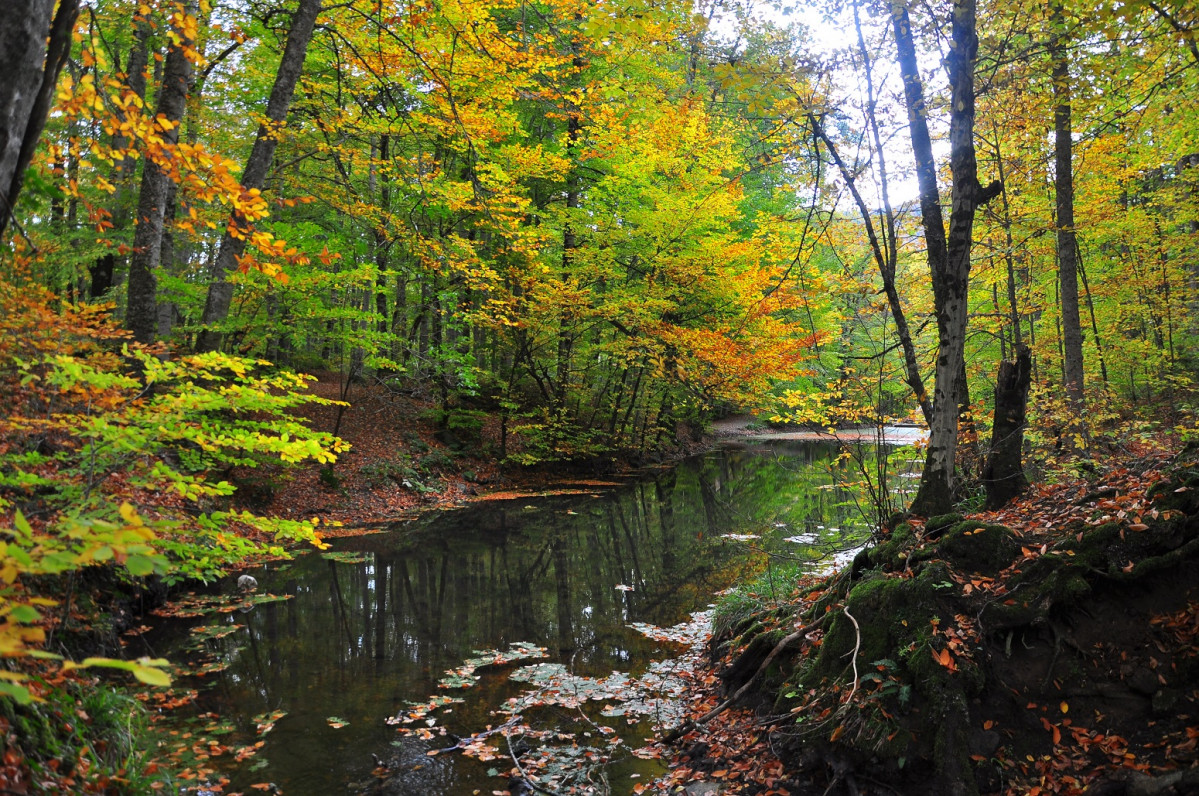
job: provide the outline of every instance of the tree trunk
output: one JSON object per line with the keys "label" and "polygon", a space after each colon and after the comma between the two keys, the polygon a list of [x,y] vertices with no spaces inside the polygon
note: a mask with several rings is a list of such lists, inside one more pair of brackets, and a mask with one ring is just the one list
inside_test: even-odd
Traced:
{"label": "tree trunk", "polygon": [[55,0],[7,0],[0,21],[0,113],[0,240],[13,216],[24,177],[44,125],[59,73],[69,53],[73,28],[79,12],[79,0],[61,0],[55,13]]}
{"label": "tree trunk", "polygon": [[1018,348],[1016,359],[1003,361],[1000,366],[996,383],[993,427],[989,453],[983,474],[987,510],[994,510],[1002,507],[1029,486],[1022,467],[1022,453],[1028,394],[1031,382],[1031,359],[1029,349],[1023,345]]}
{"label": "tree trunk", "polygon": [[[384,220],[374,230],[375,257],[377,270],[375,298],[375,309],[377,317],[377,330],[381,335],[386,334],[390,326],[388,315],[387,274],[389,254],[389,247]],[[379,201],[381,210],[385,215],[390,213],[390,176],[381,172],[378,177],[381,188]],[[389,135],[384,134],[380,136],[378,154],[379,162],[387,166],[390,160]]]}
{"label": "tree trunk", "polygon": [[977,208],[999,194],[1003,185],[997,181],[984,188],[979,185],[973,137],[975,102],[973,76],[978,44],[975,26],[975,0],[953,0],[950,54],[947,59],[950,87],[950,165],[954,181],[948,236],[945,230],[921,80],[907,7],[897,2],[892,8],[892,21],[904,89],[919,188],[922,215],[938,330],[938,350],[929,443],[919,490],[910,510],[928,516],[951,510],[954,494],[954,466],[957,443],[959,407],[964,391],[964,348],[968,311],[968,291],[974,215]]}
{"label": "tree trunk", "polygon": [[1065,24],[1061,0],[1050,0],[1052,34],[1049,41],[1055,107],[1054,116],[1056,224],[1056,238],[1059,273],[1065,391],[1070,401],[1079,407],[1082,403],[1084,387],[1083,357],[1077,270],[1078,253],[1074,216],[1074,192],[1072,154],[1072,115],[1070,78],[1064,39]]}
{"label": "tree trunk", "polygon": [[[243,172],[241,184],[244,191],[261,190],[273,160],[281,127],[285,121],[306,56],[322,0],[301,0],[290,25],[284,52],[268,102],[266,113],[267,122],[259,127],[254,145]],[[218,350],[222,334],[213,327],[227,319],[234,287],[228,280],[245,248],[250,223],[235,210],[221,242],[213,269],[213,280],[210,284],[202,317],[204,327],[197,337],[196,350],[200,352]]]}
{"label": "tree trunk", "polygon": [[[156,159],[169,159],[174,155],[192,76],[192,65],[186,53],[195,44],[188,36],[187,26],[174,27],[175,35],[168,50],[156,105],[156,116],[170,123],[170,129],[159,129],[162,152],[145,156],[137,212],[137,220],[127,286],[126,325],[139,343],[153,343],[157,336],[158,326],[156,270],[160,263],[166,208],[171,196],[170,179]],[[196,6],[191,2],[184,13],[193,14]]]}

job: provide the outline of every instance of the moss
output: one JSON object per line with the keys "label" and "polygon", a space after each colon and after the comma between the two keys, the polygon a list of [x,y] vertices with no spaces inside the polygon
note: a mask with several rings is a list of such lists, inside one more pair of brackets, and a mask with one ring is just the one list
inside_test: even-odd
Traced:
{"label": "moss", "polygon": [[1121,532],[1122,528],[1120,524],[1114,522],[1110,522],[1087,530],[1071,545],[1067,549],[1074,554],[1074,558],[1077,563],[1098,569],[1106,569],[1111,553],[1122,545]]}
{"label": "moss", "polygon": [[857,573],[864,569],[879,568],[893,570],[902,568],[903,562],[901,555],[914,545],[916,541],[915,533],[911,526],[905,522],[897,526],[885,542],[874,547],[862,551],[854,560],[853,571]]}
{"label": "moss", "polygon": [[1047,555],[1039,558],[1024,568],[1016,580],[1009,584],[1009,596],[1005,601],[988,603],[979,615],[986,632],[996,633],[1031,624],[1038,619],[1047,617],[1051,611],[1079,604],[1091,591],[1092,587],[1084,575],[1087,570],[1072,559],[1056,555]]}
{"label": "moss", "polygon": [[806,668],[798,681],[802,687],[812,687],[825,680],[839,680],[849,665],[849,657],[857,644],[859,665],[892,656],[895,649],[903,649],[913,642],[917,633],[929,626],[929,620],[936,612],[937,585],[948,578],[948,571],[941,567],[930,567],[926,577],[907,579],[876,573],[855,585],[846,597],[846,607],[853,620],[843,610],[833,618],[817,655],[808,659]]}
{"label": "moss", "polygon": [[1179,511],[1188,515],[1199,513],[1199,470],[1187,469],[1176,473],[1173,478],[1159,482],[1149,491],[1148,496],[1160,511]]}
{"label": "moss", "polygon": [[954,566],[964,570],[989,575],[997,574],[1011,563],[1019,552],[1020,545],[1015,535],[1005,526],[968,521],[959,523],[946,532],[937,546],[937,552]]}
{"label": "moss", "polygon": [[928,519],[925,525],[926,534],[934,534],[962,522],[964,518],[961,514],[955,513],[934,516]]}

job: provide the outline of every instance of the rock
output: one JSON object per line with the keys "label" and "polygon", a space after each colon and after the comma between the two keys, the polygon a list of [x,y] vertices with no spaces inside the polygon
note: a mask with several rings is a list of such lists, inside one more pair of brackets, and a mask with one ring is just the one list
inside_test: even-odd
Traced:
{"label": "rock", "polygon": [[1173,715],[1176,711],[1177,704],[1182,695],[1179,691],[1169,688],[1162,688],[1153,694],[1151,703],[1153,715],[1160,717]]}
{"label": "rock", "polygon": [[991,757],[998,751],[1002,740],[998,732],[992,731],[980,730],[971,733],[969,740],[969,750],[972,755],[987,758]]}
{"label": "rock", "polygon": [[238,589],[244,592],[248,592],[256,590],[258,585],[257,579],[248,574],[244,574],[238,577],[237,584]]}
{"label": "rock", "polygon": [[1139,668],[1125,679],[1130,689],[1144,696],[1151,697],[1156,693],[1160,687],[1156,674],[1147,669]]}
{"label": "rock", "polygon": [[718,796],[721,792],[721,787],[715,783],[693,782],[684,788],[684,793],[688,796]]}

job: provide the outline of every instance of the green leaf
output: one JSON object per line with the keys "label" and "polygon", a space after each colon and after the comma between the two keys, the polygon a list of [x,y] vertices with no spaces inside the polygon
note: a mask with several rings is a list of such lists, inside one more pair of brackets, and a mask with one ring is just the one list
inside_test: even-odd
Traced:
{"label": "green leaf", "polygon": [[131,670],[135,678],[146,685],[167,687],[171,684],[171,678],[169,674],[161,669],[139,665]]}
{"label": "green leaf", "polygon": [[153,573],[155,569],[154,562],[151,558],[141,555],[129,555],[125,561],[125,565],[128,571],[133,575],[138,577],[147,576]]}
{"label": "green leaf", "polygon": [[15,513],[13,522],[17,530],[20,531],[19,537],[26,541],[31,540],[32,534],[32,529],[26,518],[21,511],[17,510]]}
{"label": "green leaf", "polygon": [[11,615],[16,621],[27,624],[31,624],[37,622],[42,618],[39,612],[31,606],[22,604],[13,605]]}
{"label": "green leaf", "polygon": [[28,705],[33,701],[33,697],[26,687],[13,683],[5,682],[0,682],[0,695],[7,696],[22,705]]}

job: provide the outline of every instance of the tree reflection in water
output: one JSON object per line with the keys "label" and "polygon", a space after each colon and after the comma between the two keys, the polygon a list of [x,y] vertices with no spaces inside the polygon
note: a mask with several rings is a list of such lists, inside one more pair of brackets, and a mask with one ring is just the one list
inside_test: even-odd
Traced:
{"label": "tree reflection in water", "polygon": [[[653,478],[586,494],[479,503],[336,544],[339,561],[312,554],[257,574],[260,590],[291,597],[286,601],[262,604],[245,614],[201,620],[245,625],[230,635],[205,642],[206,651],[228,667],[199,681],[206,685],[196,708],[234,719],[241,742],[254,742],[252,717],[276,710],[286,711],[255,756],[227,771],[232,791],[270,780],[290,796],[355,791],[354,783],[372,783],[376,757],[392,767],[387,786],[394,793],[458,794],[497,787],[480,763],[451,756],[427,757],[425,742],[398,736],[383,720],[435,692],[438,678],[476,651],[525,640],[541,646],[580,675],[602,675],[614,669],[637,673],[672,651],[626,627],[632,621],[668,626],[709,603],[717,592],[762,570],[765,551],[816,562],[833,549],[859,545],[869,533],[850,493],[834,485],[832,447],[816,443],[776,443],[771,447],[725,449],[688,461]],[[497,721],[489,712],[520,689],[493,671],[439,722],[465,736]],[[179,660],[186,627],[165,628],[156,648]],[[326,721],[334,715],[350,722],[337,730]],[[754,537],[751,544],[730,541],[727,536]]]}

